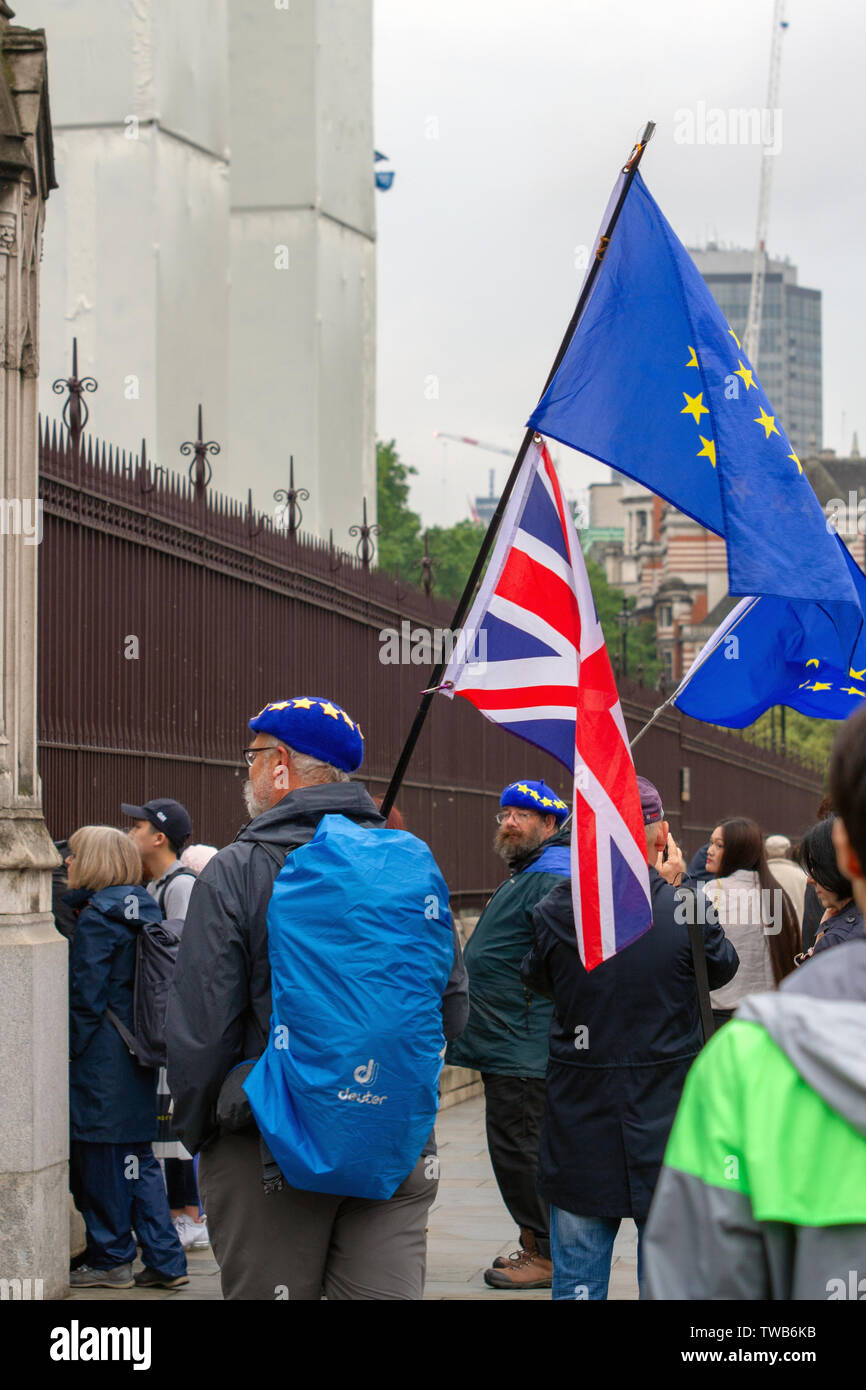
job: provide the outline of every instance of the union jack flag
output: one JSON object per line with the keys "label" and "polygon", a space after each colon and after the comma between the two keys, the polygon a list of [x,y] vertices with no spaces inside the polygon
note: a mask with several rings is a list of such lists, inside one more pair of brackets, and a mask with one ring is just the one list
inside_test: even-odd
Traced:
{"label": "union jack flag", "polygon": [[590,970],[642,935],[652,924],[644,829],[635,772],[620,704],[578,537],[545,443],[536,435],[518,475],[484,579],[439,688],[450,697],[461,695],[492,721],[556,757],[575,777],[571,838],[572,889],[578,946],[584,966]]}

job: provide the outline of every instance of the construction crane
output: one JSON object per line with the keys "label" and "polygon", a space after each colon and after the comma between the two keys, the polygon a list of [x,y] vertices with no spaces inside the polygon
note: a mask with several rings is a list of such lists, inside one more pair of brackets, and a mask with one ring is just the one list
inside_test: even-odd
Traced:
{"label": "construction crane", "polygon": [[[766,246],[774,155],[765,140],[762,152],[758,215],[748,316],[743,341],[743,348],[753,367],[757,369],[767,255]],[[784,18],[785,0],[775,0],[767,99],[767,109],[773,121],[778,108],[782,39],[788,25]]]}
{"label": "construction crane", "polygon": [[516,450],[500,447],[474,438],[456,435],[437,430],[433,432],[435,438],[472,445],[488,451],[514,458]]}

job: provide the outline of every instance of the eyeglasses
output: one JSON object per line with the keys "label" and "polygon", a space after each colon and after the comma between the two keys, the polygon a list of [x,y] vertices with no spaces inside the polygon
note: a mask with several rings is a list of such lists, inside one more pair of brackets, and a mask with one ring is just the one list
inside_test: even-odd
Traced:
{"label": "eyeglasses", "polygon": [[511,817],[520,824],[528,822],[537,813],[530,811],[517,810],[509,808],[498,813],[495,817],[497,824],[501,825]]}
{"label": "eyeglasses", "polygon": [[247,766],[251,768],[257,754],[266,751],[272,751],[281,745],[276,744],[248,748],[243,750],[243,755]]}

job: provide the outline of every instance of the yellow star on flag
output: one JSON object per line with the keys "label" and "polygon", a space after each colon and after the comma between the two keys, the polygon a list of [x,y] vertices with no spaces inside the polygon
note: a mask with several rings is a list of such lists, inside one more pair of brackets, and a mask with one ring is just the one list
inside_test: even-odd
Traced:
{"label": "yellow star on flag", "polygon": [[716,454],[714,441],[710,439],[705,439],[702,435],[698,435],[704,447],[697,454],[698,458],[704,456],[709,458],[713,467],[716,468]]}
{"label": "yellow star on flag", "polygon": [[832,683],[816,682],[813,684],[812,689],[816,691],[825,690],[832,690]]}
{"label": "yellow star on flag", "polygon": [[772,432],[778,434],[780,433],[775,424],[775,417],[767,414],[762,405],[760,417],[756,417],[754,421],[765,428],[765,436],[768,440]]}
{"label": "yellow star on flag", "polygon": [[812,658],[806,661],[805,665],[807,666],[814,665],[815,667],[819,667],[820,663],[818,659]]}
{"label": "yellow star on flag", "polygon": [[313,701],[305,697],[294,700],[294,708],[300,708],[307,709],[311,708]]}
{"label": "yellow star on flag", "polygon": [[787,456],[797,464],[800,475],[803,471],[802,465],[796,453],[792,453]]}
{"label": "yellow star on flag", "polygon": [[694,347],[688,344],[689,349],[690,358],[685,365],[687,367],[694,367],[699,369],[699,364],[696,355]]}
{"label": "yellow star on flag", "polygon": [[853,668],[849,668],[849,676],[859,681],[866,679],[866,668],[860,671],[858,671]]}
{"label": "yellow star on flag", "polygon": [[733,337],[738,349],[741,349],[741,344],[735,333],[733,329],[729,327],[728,332]]}
{"label": "yellow star on flag", "polygon": [[866,698],[866,692],[860,690],[855,687],[841,687],[842,693],[847,693],[859,696],[862,698]]}
{"label": "yellow star on flag", "polygon": [[323,712],[336,719],[339,717],[339,710],[329,702],[326,702],[321,705]]}
{"label": "yellow star on flag", "polygon": [[734,374],[741,377],[745,385],[747,392],[751,388],[757,389],[754,383],[752,370],[746,367],[742,360],[738,359],[738,368]]}
{"label": "yellow star on flag", "polygon": [[688,404],[679,412],[692,414],[697,424],[699,424],[702,413],[709,413],[708,408],[704,407],[702,399],[703,393],[699,392],[696,396],[692,397],[683,391],[684,398]]}

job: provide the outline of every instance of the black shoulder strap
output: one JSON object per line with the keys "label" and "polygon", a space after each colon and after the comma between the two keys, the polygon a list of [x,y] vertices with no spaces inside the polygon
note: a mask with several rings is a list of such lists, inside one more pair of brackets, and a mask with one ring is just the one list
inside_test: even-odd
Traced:
{"label": "black shoulder strap", "polygon": [[128,1030],[113,1010],[106,1008],[106,1015],[117,1031],[131,1054],[137,1059],[136,1049],[137,1045],[135,1037]]}
{"label": "black shoulder strap", "polygon": [[165,897],[169,886],[172,881],[178,877],[185,876],[197,877],[194,871],[184,866],[180,866],[169,874],[166,878],[162,888],[159,893],[157,900],[160,911],[164,919],[165,916]]}
{"label": "black shoulder strap", "polygon": [[[687,917],[688,929],[693,965],[696,979],[703,1035],[705,1044],[713,1034],[715,1029],[711,1005],[703,927],[696,911],[690,911]],[[691,888],[679,891],[689,892],[697,905],[697,894]]]}

